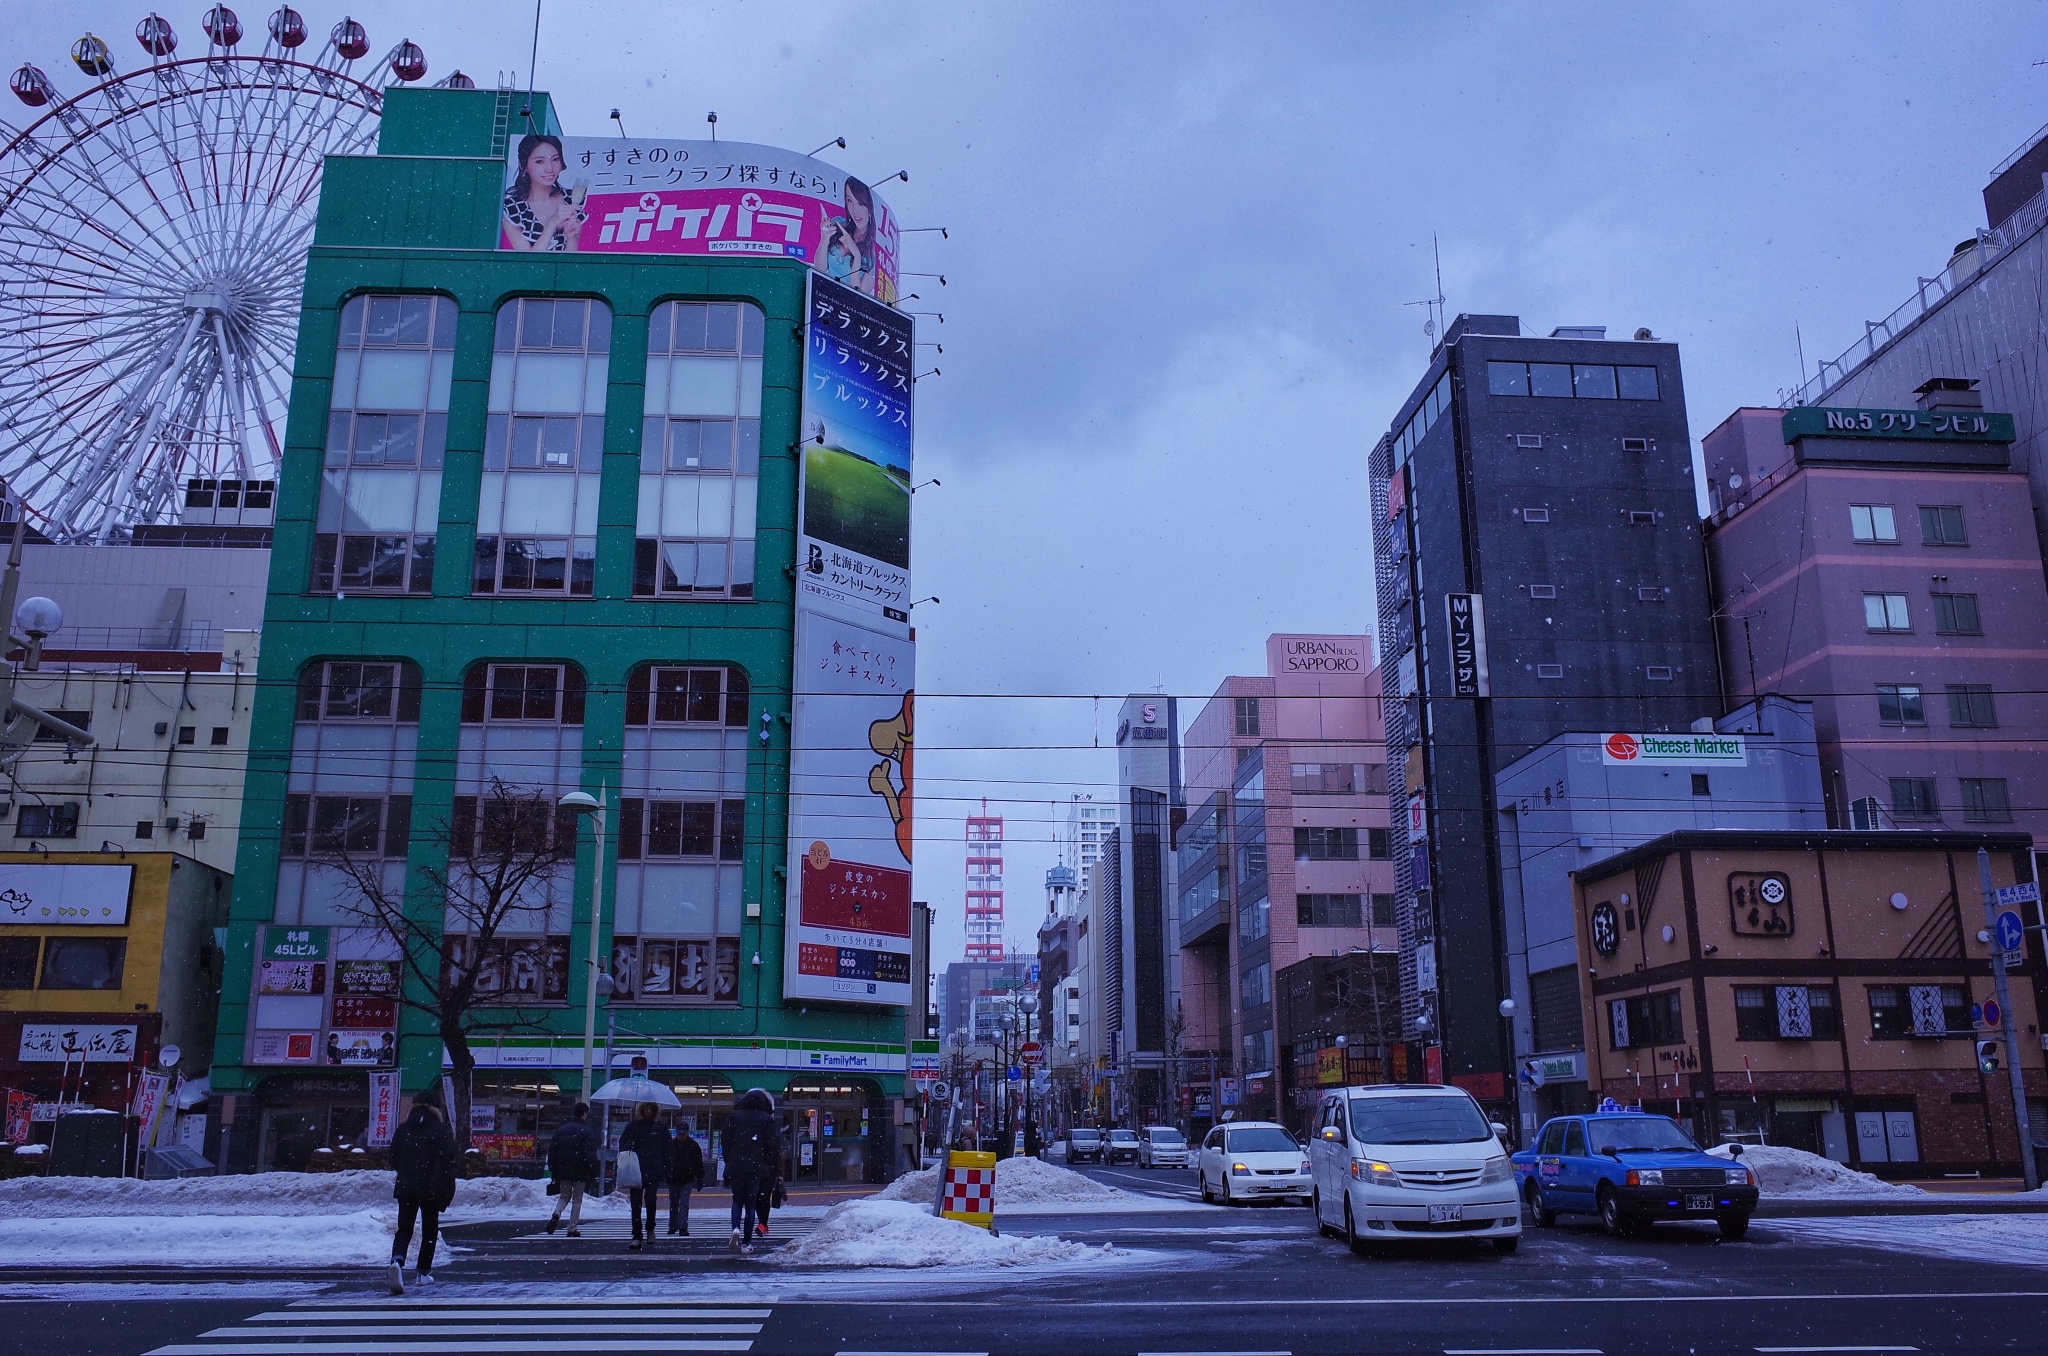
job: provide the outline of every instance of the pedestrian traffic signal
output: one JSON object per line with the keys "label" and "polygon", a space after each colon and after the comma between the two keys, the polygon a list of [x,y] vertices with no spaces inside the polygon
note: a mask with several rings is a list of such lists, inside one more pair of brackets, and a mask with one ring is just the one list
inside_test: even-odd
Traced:
{"label": "pedestrian traffic signal", "polygon": [[1995,1040],[1976,1041],[1977,1064],[1981,1072],[1991,1073],[1999,1070],[2000,1042]]}

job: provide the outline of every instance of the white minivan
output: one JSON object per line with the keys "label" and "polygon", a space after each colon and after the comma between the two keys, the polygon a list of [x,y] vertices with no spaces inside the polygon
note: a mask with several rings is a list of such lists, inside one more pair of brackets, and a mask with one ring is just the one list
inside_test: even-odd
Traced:
{"label": "white minivan", "polygon": [[1491,1240],[1499,1252],[1514,1252],[1521,1235],[1521,1209],[1501,1127],[1490,1123],[1475,1100],[1461,1088],[1433,1085],[1382,1085],[1331,1090],[1322,1098],[1309,1143],[1318,1231],[1343,1236],[1357,1252],[1375,1244],[1467,1238]]}

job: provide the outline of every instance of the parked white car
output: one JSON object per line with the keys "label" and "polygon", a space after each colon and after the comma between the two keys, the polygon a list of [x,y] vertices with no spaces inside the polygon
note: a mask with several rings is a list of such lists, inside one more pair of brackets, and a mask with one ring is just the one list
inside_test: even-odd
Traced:
{"label": "parked white car", "polygon": [[1318,1231],[1343,1236],[1356,1252],[1375,1244],[1468,1238],[1490,1240],[1500,1252],[1514,1252],[1521,1235],[1521,1208],[1501,1126],[1490,1124],[1475,1100],[1462,1089],[1444,1086],[1388,1085],[1337,1089],[1324,1095],[1309,1145]]}
{"label": "parked white car", "polygon": [[1139,1167],[1144,1168],[1187,1167],[1191,1160],[1189,1145],[1178,1129],[1168,1126],[1147,1126],[1140,1132]]}
{"label": "parked white car", "polygon": [[1220,1199],[1225,1204],[1246,1204],[1259,1199],[1292,1199],[1304,1205],[1312,1189],[1310,1162],[1301,1146],[1283,1126],[1267,1122],[1234,1122],[1214,1127],[1203,1142],[1198,1162],[1200,1193],[1204,1202]]}

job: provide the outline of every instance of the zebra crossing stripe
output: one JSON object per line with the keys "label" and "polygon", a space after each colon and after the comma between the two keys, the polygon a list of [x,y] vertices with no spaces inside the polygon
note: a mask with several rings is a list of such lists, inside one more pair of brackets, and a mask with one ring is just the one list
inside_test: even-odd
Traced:
{"label": "zebra crossing stripe", "polygon": [[492,1353],[621,1353],[627,1356],[661,1356],[666,1353],[747,1352],[753,1341],[648,1340],[610,1341],[558,1337],[540,1341],[445,1341],[367,1342],[360,1340],[341,1342],[295,1341],[282,1343],[240,1342],[174,1344],[155,1349],[149,1356],[434,1356],[437,1352],[455,1356],[488,1356]]}
{"label": "zebra crossing stripe", "polygon": [[559,1299],[468,1303],[438,1298],[395,1299],[389,1303],[304,1301],[205,1332],[194,1339],[159,1347],[150,1356],[427,1356],[483,1356],[487,1353],[613,1353],[664,1356],[674,1353],[747,1352],[772,1312],[769,1306],[664,1305],[626,1299],[565,1308]]}

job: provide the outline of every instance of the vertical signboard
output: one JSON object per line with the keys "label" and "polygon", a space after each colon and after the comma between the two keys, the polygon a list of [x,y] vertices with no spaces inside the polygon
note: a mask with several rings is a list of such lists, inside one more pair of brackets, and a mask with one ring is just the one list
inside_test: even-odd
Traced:
{"label": "vertical signboard", "polygon": [[1478,698],[1488,696],[1488,675],[1482,597],[1477,594],[1446,594],[1447,629],[1454,698]]}
{"label": "vertical signboard", "polygon": [[399,1116],[398,1111],[399,1097],[398,1074],[394,1071],[369,1073],[369,1112],[367,1126],[367,1142],[372,1147],[385,1147],[391,1144]]}
{"label": "vertical signboard", "polygon": [[914,695],[914,644],[908,623],[913,331],[909,317],[816,273],[810,281],[803,396],[784,981],[785,999],[896,1007],[912,1003],[911,886]]}

